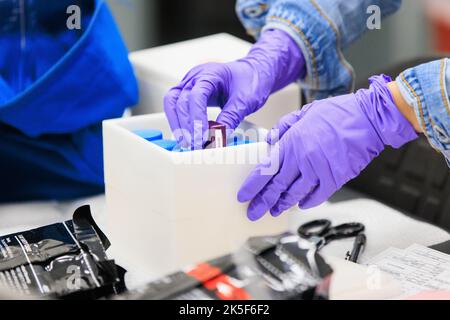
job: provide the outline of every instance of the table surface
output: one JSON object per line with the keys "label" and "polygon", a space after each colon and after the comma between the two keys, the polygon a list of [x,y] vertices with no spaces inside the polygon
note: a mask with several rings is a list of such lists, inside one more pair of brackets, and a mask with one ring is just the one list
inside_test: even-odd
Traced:
{"label": "table surface", "polygon": [[[367,245],[361,257],[361,263],[390,247],[405,248],[414,243],[429,246],[445,242],[450,240],[450,234],[442,229],[424,222],[415,220],[392,208],[344,189],[339,192],[328,202],[318,207],[304,211],[294,207],[289,213],[290,217],[290,230],[294,232],[300,224],[312,220],[325,218],[331,220],[333,224],[348,222],[361,222],[366,226]],[[76,208],[85,204],[90,204],[94,219],[102,229],[107,231],[106,222],[105,199],[103,195],[79,200],[63,202],[35,202],[19,204],[0,205],[0,234],[4,235],[70,219]],[[128,271],[126,278],[127,285],[130,289],[144,284],[150,280],[145,271],[127,261],[123,261],[120,257],[120,252],[115,252],[113,243],[107,254]],[[351,249],[353,244],[353,239],[346,239],[332,242],[321,250],[324,256],[344,258],[347,251]]]}

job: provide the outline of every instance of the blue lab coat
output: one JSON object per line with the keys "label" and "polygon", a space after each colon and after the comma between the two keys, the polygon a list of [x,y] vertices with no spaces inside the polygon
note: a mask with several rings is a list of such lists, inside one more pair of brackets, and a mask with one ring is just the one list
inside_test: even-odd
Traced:
{"label": "blue lab coat", "polygon": [[[136,104],[138,97],[137,85],[128,57],[127,51],[107,6],[103,0],[25,0],[24,16],[17,17],[13,7],[18,1],[0,1],[0,21],[10,21],[0,25],[0,202],[45,199],[68,199],[100,193],[104,190],[101,127],[102,120],[122,116],[126,108]],[[81,9],[81,29],[68,30],[66,23],[69,16],[65,9],[72,4],[77,4]]]}

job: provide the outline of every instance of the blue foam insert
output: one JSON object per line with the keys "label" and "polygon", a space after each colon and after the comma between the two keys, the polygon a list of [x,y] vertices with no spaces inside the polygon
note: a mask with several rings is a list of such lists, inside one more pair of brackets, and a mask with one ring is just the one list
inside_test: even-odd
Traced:
{"label": "blue foam insert", "polygon": [[177,142],[174,140],[166,140],[162,139],[160,140],[156,140],[151,142],[169,151],[171,151],[177,146]]}
{"label": "blue foam insert", "polygon": [[253,143],[253,141],[249,140],[235,140],[230,144],[228,145],[231,146],[235,146],[240,145]]}
{"label": "blue foam insert", "polygon": [[139,136],[147,140],[148,141],[152,141],[159,140],[163,139],[163,135],[161,131],[152,129],[143,129],[139,130],[134,130],[133,132]]}

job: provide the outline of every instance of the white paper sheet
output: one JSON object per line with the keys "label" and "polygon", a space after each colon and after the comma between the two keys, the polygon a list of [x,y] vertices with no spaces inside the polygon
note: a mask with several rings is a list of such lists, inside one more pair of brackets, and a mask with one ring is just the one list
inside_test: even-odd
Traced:
{"label": "white paper sheet", "polygon": [[401,282],[403,293],[397,298],[404,298],[423,291],[445,290],[450,291],[450,255],[445,254],[421,245],[415,244],[403,250],[395,248],[390,248],[370,259],[366,265],[375,265],[383,271],[391,275],[397,280]]}

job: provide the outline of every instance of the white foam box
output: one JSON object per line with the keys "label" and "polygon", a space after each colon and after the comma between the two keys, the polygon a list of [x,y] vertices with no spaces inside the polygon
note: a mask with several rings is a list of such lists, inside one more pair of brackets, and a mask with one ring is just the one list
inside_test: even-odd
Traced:
{"label": "white foam box", "polygon": [[[113,249],[116,254],[120,252],[121,259],[139,267],[153,277],[159,277],[194,263],[233,252],[251,236],[276,234],[288,230],[288,214],[275,218],[267,214],[260,220],[253,223],[246,218],[247,204],[237,202],[237,191],[254,166],[268,151],[268,144],[263,141],[266,129],[257,129],[260,142],[223,148],[183,152],[170,152],[134,134],[133,130],[149,128],[161,130],[166,138],[172,136],[164,113],[159,113],[105,121],[103,125],[104,145],[104,164],[105,174],[108,235],[111,239]],[[209,119],[214,119],[220,110],[209,108]],[[245,121],[239,129],[256,128]]]}
{"label": "white foam box", "polygon": [[[209,62],[230,62],[244,57],[250,49],[251,43],[225,33],[213,35],[163,46],[138,51],[130,53],[130,60],[133,66],[138,80],[140,95],[140,102],[133,110],[134,115],[163,112],[163,98],[170,88],[178,84],[187,72],[197,65]],[[300,105],[300,90],[298,84],[292,84],[273,94],[263,108],[246,119],[259,126],[269,129],[284,115],[298,109]]]}

